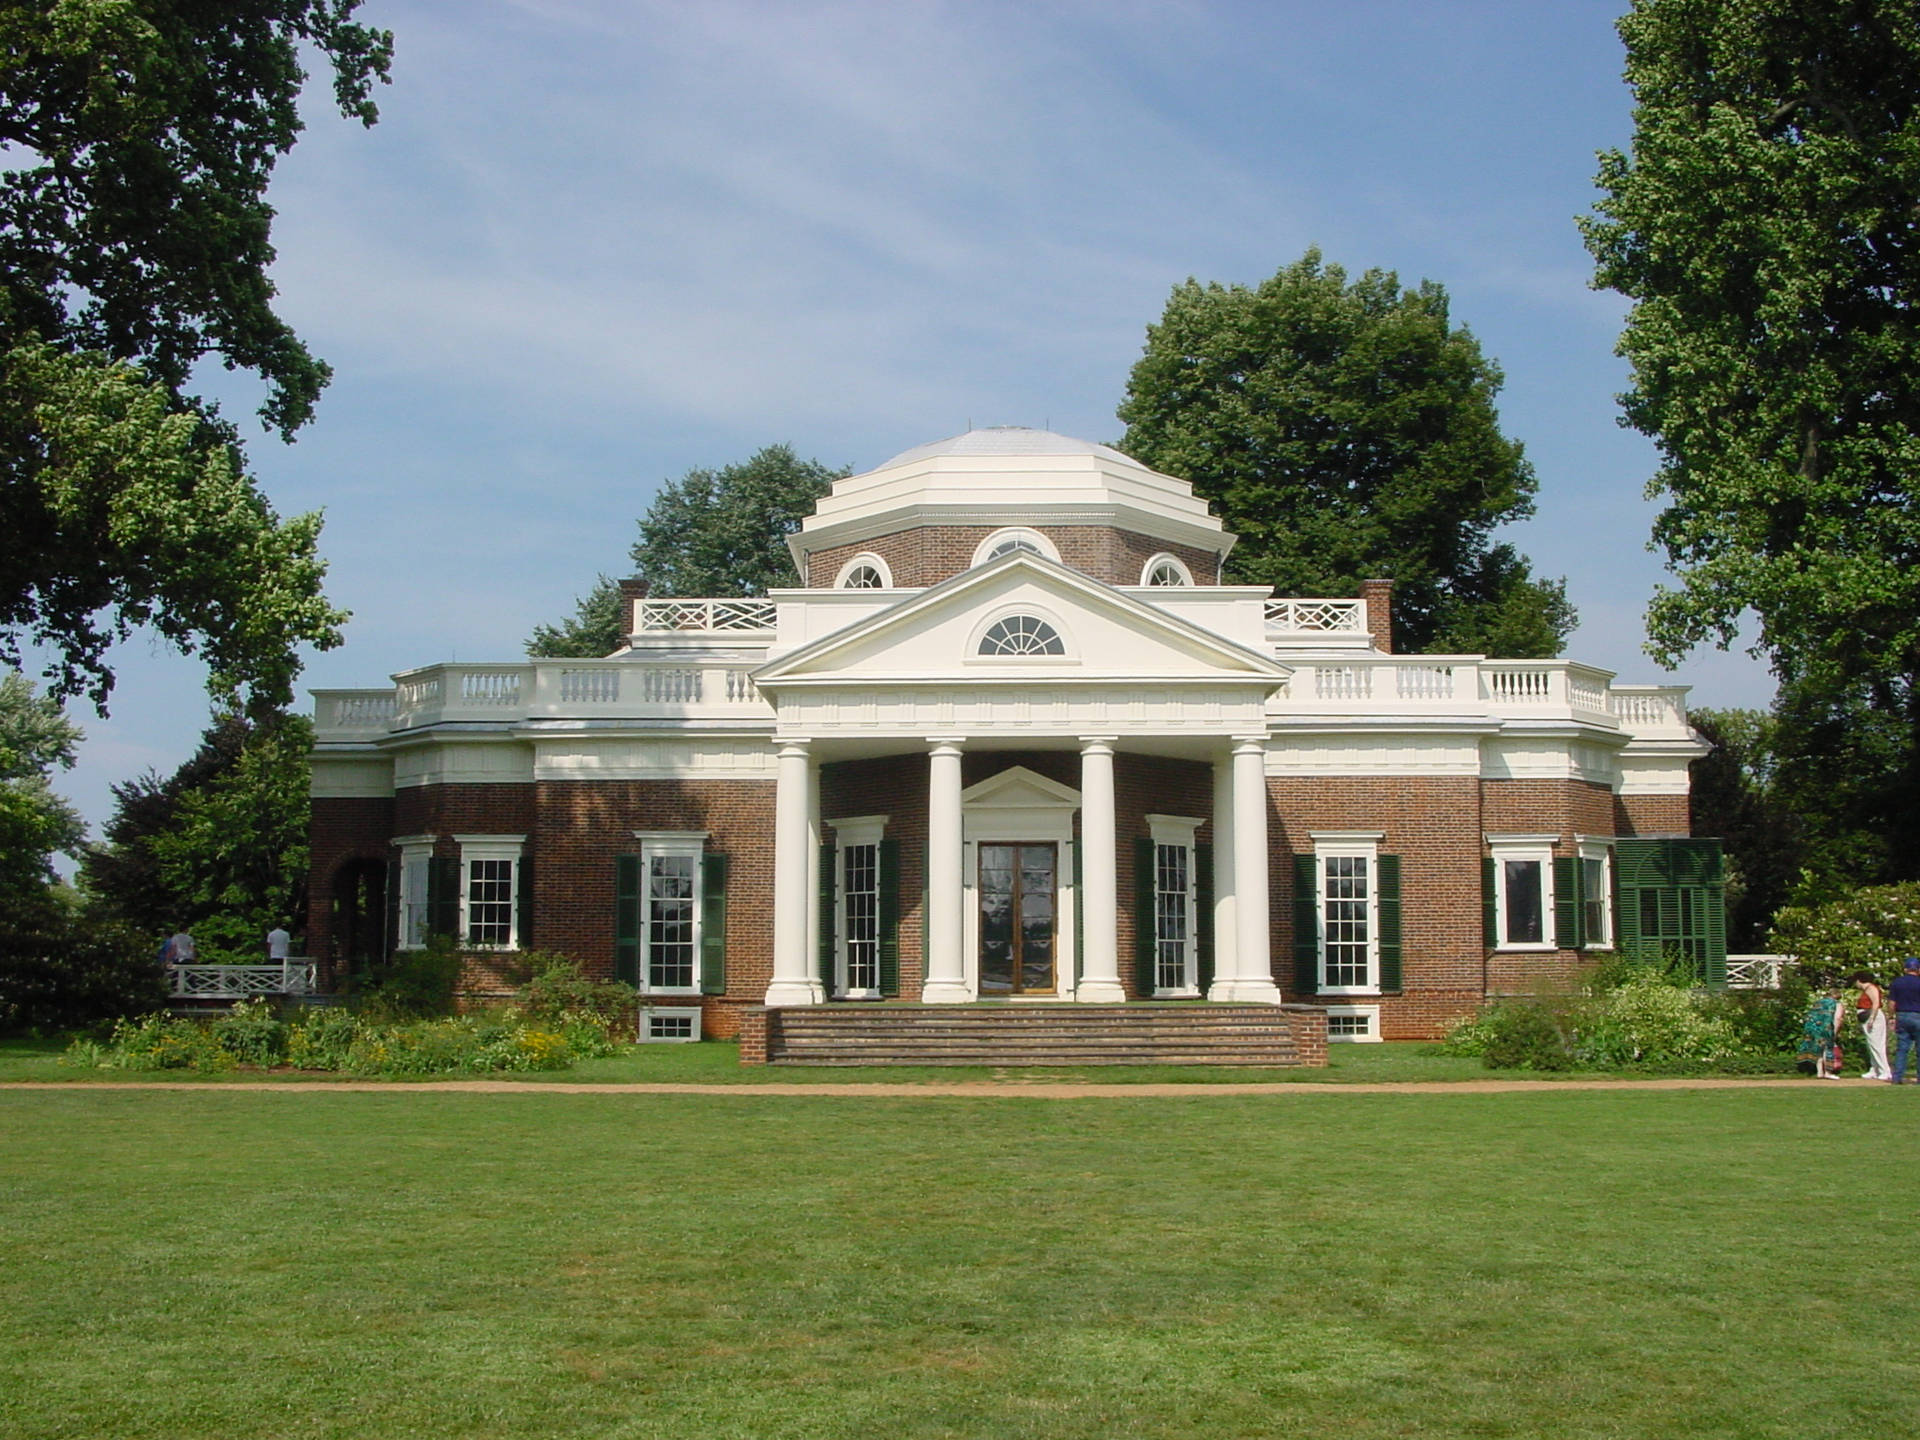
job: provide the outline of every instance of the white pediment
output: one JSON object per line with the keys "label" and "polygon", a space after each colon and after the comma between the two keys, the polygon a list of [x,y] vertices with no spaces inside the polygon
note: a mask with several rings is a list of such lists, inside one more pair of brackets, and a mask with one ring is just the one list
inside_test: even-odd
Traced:
{"label": "white pediment", "polygon": [[[1270,658],[1028,551],[1015,552],[961,574],[770,662],[754,676],[763,690],[776,692],[784,686],[835,685],[943,684],[995,688],[1008,685],[1071,687],[1095,683],[1200,682],[1274,689],[1292,673]],[[1027,615],[1054,629],[1063,653],[1009,656],[982,654],[983,637],[998,620]]]}
{"label": "white pediment", "polygon": [[1077,808],[1080,802],[1080,792],[1022,766],[1014,765],[964,790],[961,797],[964,806],[983,809],[1034,809]]}

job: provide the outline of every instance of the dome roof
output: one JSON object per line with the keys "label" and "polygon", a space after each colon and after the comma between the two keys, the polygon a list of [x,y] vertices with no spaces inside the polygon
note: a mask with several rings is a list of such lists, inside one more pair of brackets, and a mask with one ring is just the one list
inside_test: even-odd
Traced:
{"label": "dome roof", "polygon": [[880,470],[937,457],[1096,456],[1145,471],[1147,467],[1111,447],[1045,430],[1019,426],[992,426],[969,430],[947,438],[921,445],[895,455],[874,468]]}

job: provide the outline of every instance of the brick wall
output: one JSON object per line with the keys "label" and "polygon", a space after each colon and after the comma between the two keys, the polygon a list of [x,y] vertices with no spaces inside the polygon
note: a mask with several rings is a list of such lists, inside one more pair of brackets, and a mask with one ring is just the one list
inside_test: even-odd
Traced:
{"label": "brick wall", "polygon": [[304,951],[321,965],[321,988],[329,988],[342,976],[335,952],[332,906],[336,883],[342,876],[343,868],[356,861],[386,865],[391,855],[388,842],[393,832],[393,798],[321,798],[312,800],[309,840],[310,850],[307,886],[307,928]]}
{"label": "brick wall", "polygon": [[[918,1001],[922,995],[924,976],[926,852],[929,758],[924,752],[821,765],[820,791],[822,821],[871,815],[887,815],[886,837],[899,844],[898,941],[901,1000]],[[826,839],[833,839],[831,827],[824,827]]]}
{"label": "brick wall", "polygon": [[[975,550],[998,526],[922,526],[861,542],[819,550],[808,555],[807,584],[817,588],[831,588],[842,566],[859,553],[874,553],[886,561],[896,587],[930,587],[969,568]],[[1188,567],[1198,585],[1218,584],[1219,560],[1214,552],[1166,543],[1138,533],[1107,526],[1033,526],[1055,544],[1065,565],[1109,584],[1126,587],[1139,584],[1146,561],[1161,551],[1178,556]]]}
{"label": "brick wall", "polygon": [[568,954],[598,978],[613,978],[615,856],[640,852],[634,831],[705,831],[708,851],[728,855],[726,992],[723,996],[673,997],[659,1003],[702,1006],[704,1033],[723,1038],[736,1034],[743,1007],[761,1004],[772,973],[772,934],[774,786],[765,782],[709,780],[657,780],[649,781],[536,781],[529,852],[535,869],[532,943],[538,948]]}
{"label": "brick wall", "polygon": [[[1400,856],[1402,875],[1403,993],[1380,997],[1382,1035],[1390,1040],[1435,1035],[1450,1018],[1472,1011],[1484,991],[1484,953],[1481,913],[1482,824],[1480,782],[1472,777],[1270,777],[1268,783],[1273,974],[1289,998],[1312,1004],[1315,998],[1294,988],[1292,891],[1294,854],[1314,852],[1313,831],[1381,831],[1380,853]],[[1373,996],[1329,997],[1325,1003],[1376,1003]]]}
{"label": "brick wall", "polygon": [[1640,836],[1687,836],[1691,834],[1690,797],[1685,795],[1628,795],[1615,797],[1615,820],[1618,834]]}

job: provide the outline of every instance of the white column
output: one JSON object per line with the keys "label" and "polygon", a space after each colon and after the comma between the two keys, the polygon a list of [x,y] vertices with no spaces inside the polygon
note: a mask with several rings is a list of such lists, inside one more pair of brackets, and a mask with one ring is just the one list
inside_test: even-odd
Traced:
{"label": "white column", "polygon": [[938,737],[930,740],[927,855],[928,895],[928,970],[921,998],[928,1003],[966,1003],[975,998],[966,984],[963,949],[964,924],[961,738]]}
{"label": "white column", "polygon": [[1118,1003],[1126,999],[1118,974],[1117,923],[1117,858],[1113,737],[1081,737],[1081,809],[1082,887],[1084,954],[1075,999],[1093,1003]]}
{"label": "white column", "polygon": [[1271,975],[1268,872],[1267,803],[1265,771],[1266,737],[1236,737],[1232,755],[1232,767],[1236,942],[1239,962],[1230,998],[1235,1000],[1280,1003],[1282,996]]}
{"label": "white column", "polygon": [[1240,975],[1236,915],[1233,779],[1232,759],[1224,757],[1213,764],[1213,804],[1212,831],[1215,891],[1213,912],[1215,973],[1207,995],[1211,1001],[1233,1000],[1235,983]]}
{"label": "white column", "polygon": [[814,904],[807,887],[811,868],[809,851],[810,807],[815,778],[807,740],[791,740],[779,742],[776,797],[773,976],[763,1002],[769,1006],[821,1004],[825,998],[808,954],[809,914]]}
{"label": "white column", "polygon": [[817,762],[809,764],[807,775],[807,873],[804,908],[807,919],[806,953],[809,973],[819,982],[823,1001],[831,998],[831,981],[820,976],[820,854],[822,839],[822,827],[820,819],[820,768]]}

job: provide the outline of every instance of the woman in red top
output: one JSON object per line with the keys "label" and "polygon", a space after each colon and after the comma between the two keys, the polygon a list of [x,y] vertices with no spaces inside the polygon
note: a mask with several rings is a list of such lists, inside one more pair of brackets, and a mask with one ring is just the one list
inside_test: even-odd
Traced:
{"label": "woman in red top", "polygon": [[1861,1078],[1887,1080],[1892,1077],[1888,1064],[1886,1042],[1887,1027],[1884,995],[1876,979],[1869,972],[1861,971],[1851,978],[1857,988],[1856,1013],[1862,1035],[1869,1053],[1870,1069],[1862,1073]]}

